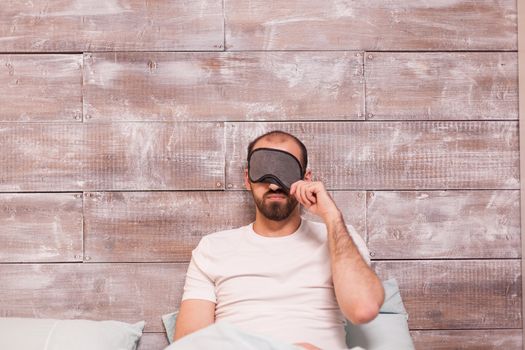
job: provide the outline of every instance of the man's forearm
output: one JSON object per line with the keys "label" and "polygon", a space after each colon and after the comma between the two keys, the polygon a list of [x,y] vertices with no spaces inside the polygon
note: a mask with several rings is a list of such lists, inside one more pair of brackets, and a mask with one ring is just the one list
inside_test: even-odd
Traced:
{"label": "man's forearm", "polygon": [[348,232],[342,216],[339,214],[326,219],[325,222],[327,229],[330,253],[332,276],[337,301],[343,313],[348,320],[355,324],[365,323],[375,318],[384,300],[384,290],[381,282],[373,270],[367,264],[360,254],[357,247]]}

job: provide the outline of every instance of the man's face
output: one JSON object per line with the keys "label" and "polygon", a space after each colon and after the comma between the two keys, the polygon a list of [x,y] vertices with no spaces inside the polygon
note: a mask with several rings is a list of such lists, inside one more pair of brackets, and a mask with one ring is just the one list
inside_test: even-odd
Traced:
{"label": "man's face", "polygon": [[[295,196],[290,196],[278,185],[266,183],[252,183],[247,177],[247,173],[245,173],[245,179],[246,187],[251,190],[255,203],[261,214],[270,220],[279,221],[287,219],[298,205],[298,202]],[[257,142],[253,149],[263,148],[264,147],[278,149],[286,151],[294,155],[297,159],[301,159],[301,151],[298,145],[291,139],[278,143],[272,142],[266,139],[262,139]]]}

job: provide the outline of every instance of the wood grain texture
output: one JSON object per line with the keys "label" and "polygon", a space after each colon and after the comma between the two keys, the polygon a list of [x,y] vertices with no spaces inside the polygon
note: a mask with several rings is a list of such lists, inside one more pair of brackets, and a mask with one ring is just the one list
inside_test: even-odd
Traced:
{"label": "wood grain texture", "polygon": [[57,125],[38,123],[15,124],[11,123],[0,123],[0,136],[4,150],[0,155],[0,191],[44,191],[111,190],[200,189],[219,189],[224,187],[223,125],[219,123],[185,123],[181,124],[169,123],[100,123],[94,124],[65,123]]}
{"label": "wood grain texture", "polygon": [[518,97],[517,54],[511,52],[503,53],[386,53],[367,53],[365,66],[367,119],[379,120],[408,119],[412,120],[475,119],[518,119]]}
{"label": "wood grain texture", "polygon": [[166,348],[169,344],[165,333],[144,333],[141,337],[138,345],[137,350],[161,350]]}
{"label": "wood grain texture", "polygon": [[0,194],[0,262],[39,262],[82,261],[83,249],[82,196],[78,193],[34,193],[30,194]]}
{"label": "wood grain texture", "polygon": [[226,49],[235,50],[346,50],[350,49],[411,51],[412,50],[517,50],[517,25],[516,2],[511,0],[482,1],[460,0],[440,0],[431,2],[414,0],[404,1],[363,0],[351,1],[330,0],[321,2],[304,0],[273,1],[261,0],[250,1],[234,0],[225,0]]}
{"label": "wood grain texture", "polygon": [[463,260],[441,261],[420,260],[412,261],[387,261],[373,262],[374,269],[382,281],[394,277],[398,282],[401,295],[409,316],[409,327],[414,330],[421,329],[476,329],[499,328],[521,328],[521,304],[522,300],[520,260]]}
{"label": "wood grain texture", "polygon": [[82,55],[56,55],[0,55],[0,101],[0,121],[26,122],[31,121],[67,121],[82,120],[82,94],[81,90],[82,78]]}
{"label": "wood grain texture", "polygon": [[388,122],[349,122],[303,123],[226,123],[226,174],[227,188],[238,189],[242,186],[241,172],[246,165],[247,144],[258,136],[268,131],[279,129],[296,135],[307,146],[310,166],[316,179],[324,182],[329,189],[477,189],[490,188],[519,189],[519,152],[517,123],[498,121]]}
{"label": "wood grain texture", "polygon": [[0,35],[2,39],[1,52],[50,52],[108,51],[119,50],[141,51],[154,50],[223,50],[223,27],[222,2],[218,0],[175,1],[157,0],[153,2],[137,0],[93,0],[89,1],[73,0],[51,0],[23,2],[15,0],[5,0],[0,10]]}
{"label": "wood grain texture", "polygon": [[521,330],[515,329],[513,330],[465,330],[421,331],[412,331],[411,334],[416,349],[449,350],[498,350],[502,349],[509,350],[522,350],[522,337]]}
{"label": "wood grain texture", "polygon": [[[190,262],[191,252],[203,236],[218,231],[240,227],[253,222],[255,218],[255,207],[252,195],[247,191],[185,192],[110,192],[86,193],[84,200],[85,230],[85,257],[93,262]],[[365,223],[365,199],[364,192],[338,192],[333,196],[344,216],[347,223],[352,225],[364,239]],[[303,216],[310,220],[321,221],[305,211]]]}
{"label": "wood grain texture", "polygon": [[490,190],[488,191],[422,191],[392,192],[369,192],[367,198],[367,218],[368,246],[376,259],[421,259],[444,258],[521,258],[520,241],[520,190],[506,190],[498,191]]}
{"label": "wood grain texture", "polygon": [[153,263],[135,264],[96,264],[68,263],[66,264],[0,264],[0,275],[2,279],[0,286],[0,317],[27,317],[72,319],[115,320],[132,323],[146,320],[145,332],[164,332],[161,316],[178,308],[182,294],[187,264],[159,264]]}
{"label": "wood grain texture", "polygon": [[87,121],[160,120],[261,120],[314,119],[364,119],[363,52],[284,52],[216,53],[194,53],[89,53],[85,55],[84,88],[84,111],[91,118]]}

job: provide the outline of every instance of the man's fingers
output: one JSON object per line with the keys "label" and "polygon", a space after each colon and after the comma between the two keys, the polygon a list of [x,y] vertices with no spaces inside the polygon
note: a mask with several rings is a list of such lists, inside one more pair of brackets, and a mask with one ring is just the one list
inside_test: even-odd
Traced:
{"label": "man's fingers", "polygon": [[302,199],[302,201],[305,205],[309,206],[312,204],[308,198],[306,193],[308,190],[305,184],[302,184],[302,186],[300,186],[300,195]]}
{"label": "man's fingers", "polygon": [[308,198],[312,204],[316,203],[317,201],[316,197],[314,197],[313,192],[311,189],[308,189],[306,192],[306,194]]}
{"label": "man's fingers", "polygon": [[290,188],[290,195],[293,195],[294,194],[295,186],[296,183],[293,183]]}

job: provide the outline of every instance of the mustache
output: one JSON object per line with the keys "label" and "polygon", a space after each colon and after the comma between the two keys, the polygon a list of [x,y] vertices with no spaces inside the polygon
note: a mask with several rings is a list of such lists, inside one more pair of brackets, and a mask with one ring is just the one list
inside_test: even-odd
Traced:
{"label": "mustache", "polygon": [[274,191],[272,190],[268,191],[265,195],[265,196],[276,195],[281,195],[288,196],[287,193],[283,190],[279,189]]}

